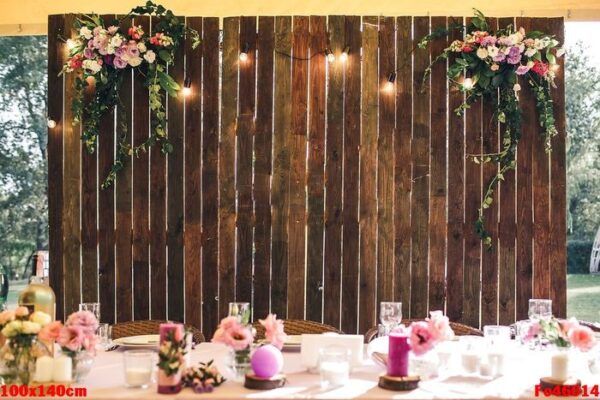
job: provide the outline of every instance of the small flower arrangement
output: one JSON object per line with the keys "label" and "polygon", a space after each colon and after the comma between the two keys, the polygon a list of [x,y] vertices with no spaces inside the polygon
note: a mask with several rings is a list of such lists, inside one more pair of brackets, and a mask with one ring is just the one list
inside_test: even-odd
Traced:
{"label": "small flower arrangement", "polygon": [[213,391],[214,387],[220,386],[225,380],[218,370],[213,364],[213,359],[206,363],[201,362],[197,366],[189,367],[184,371],[182,379],[184,385],[193,388],[194,392],[199,393],[209,393]]}
{"label": "small flower arrangement", "polygon": [[225,345],[237,352],[248,350],[254,339],[252,331],[250,327],[243,325],[237,317],[227,317],[222,319],[211,341],[214,343],[220,343]]}
{"label": "small flower arrangement", "polygon": [[287,336],[284,331],[284,324],[282,320],[277,320],[276,314],[268,314],[264,320],[259,319],[259,323],[265,328],[265,337],[268,342],[275,347],[280,350],[281,350],[287,338]]}
{"label": "small flower arrangement", "polygon": [[415,355],[423,355],[435,347],[439,343],[447,340],[451,340],[454,336],[454,332],[450,326],[448,317],[443,315],[443,311],[431,311],[430,318],[426,318],[425,321],[418,321],[412,322],[408,328],[401,326],[394,329],[393,332],[399,332],[407,335],[410,348]]}
{"label": "small flower arrangement", "polygon": [[535,321],[530,324],[527,336],[523,339],[527,342],[538,340],[543,344],[550,344],[560,348],[567,348],[572,347],[580,350],[586,352],[590,350],[595,346],[596,342],[593,331],[588,327],[580,325],[578,321],[574,318],[567,320],[560,320],[553,317],[551,319]]}
{"label": "small flower arrangement", "polygon": [[96,338],[96,331],[98,328],[98,321],[93,313],[89,311],[80,311],[70,314],[64,325],[59,321],[55,321],[48,324],[40,330],[39,335],[40,339],[47,342],[52,342],[56,341],[65,355],[74,359],[81,351],[86,351],[93,356],[95,355]]}
{"label": "small flower arrangement", "polygon": [[180,372],[184,365],[184,357],[187,353],[187,347],[189,332],[182,333],[181,331],[172,331],[167,334],[166,340],[160,345],[158,354],[159,360],[157,365],[160,370],[168,377],[172,376]]}

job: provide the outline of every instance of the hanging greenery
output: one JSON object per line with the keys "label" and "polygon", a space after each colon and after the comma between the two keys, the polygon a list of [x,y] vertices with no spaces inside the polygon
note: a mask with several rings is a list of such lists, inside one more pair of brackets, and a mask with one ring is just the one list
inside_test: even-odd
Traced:
{"label": "hanging greenery", "polygon": [[[181,86],[169,75],[167,67],[175,62],[175,53],[182,44],[185,38],[192,41],[192,48],[196,48],[200,42],[198,32],[185,26],[171,11],[148,0],[146,5],[133,8],[127,15],[106,25],[97,14],[81,15],[75,20],[74,27],[78,34],[76,38],[67,41],[70,48],[69,57],[61,73],[76,73],[74,98],[72,104],[73,124],[82,123],[82,140],[90,154],[95,151],[100,132],[99,128],[102,118],[118,106],[123,106],[120,96],[120,89],[124,78],[131,69],[145,78],[144,85],[148,89],[151,120],[151,132],[148,138],[142,143],[131,145],[127,140],[127,116],[119,112],[119,140],[114,163],[102,184],[102,188],[109,186],[114,182],[118,172],[122,170],[128,158],[147,151],[152,146],[160,146],[162,153],[168,153],[173,151],[166,132],[167,118],[165,106],[166,94],[175,98]],[[118,27],[122,21],[128,21],[135,17],[144,15],[158,17],[153,28],[153,33],[145,32],[141,26],[130,26],[125,33]],[[84,95],[88,86],[92,89],[92,95]]]}
{"label": "hanging greenery", "polygon": [[562,56],[564,52],[559,43],[553,36],[539,31],[526,32],[523,28],[515,29],[510,25],[505,28],[492,31],[484,15],[477,9],[469,25],[452,23],[448,28],[434,30],[419,42],[418,47],[424,49],[435,39],[446,37],[453,31],[465,32],[464,40],[455,40],[437,56],[426,70],[423,80],[427,80],[435,63],[447,60],[451,54],[457,56],[448,68],[447,74],[450,84],[465,93],[465,100],[454,112],[460,116],[481,98],[490,99],[494,108],[494,121],[502,124],[501,150],[496,153],[468,155],[474,163],[497,163],[499,167],[496,173],[487,184],[475,223],[475,230],[486,246],[492,246],[492,238],[485,228],[484,211],[490,207],[493,202],[493,194],[499,182],[504,180],[504,174],[509,170],[514,170],[516,166],[516,150],[521,134],[521,111],[518,95],[521,88],[517,80],[520,75],[534,91],[541,132],[544,138],[545,147],[542,151],[551,152],[551,140],[557,133],[550,90],[554,85],[555,72],[557,67],[557,58]]}

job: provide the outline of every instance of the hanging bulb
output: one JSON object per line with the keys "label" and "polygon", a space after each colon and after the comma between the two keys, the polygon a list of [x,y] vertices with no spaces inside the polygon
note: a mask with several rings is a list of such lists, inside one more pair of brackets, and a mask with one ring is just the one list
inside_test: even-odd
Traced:
{"label": "hanging bulb", "polygon": [[471,78],[465,78],[462,84],[463,88],[468,91],[469,89],[470,91],[473,87],[473,82]]}
{"label": "hanging bulb", "polygon": [[342,52],[340,56],[340,61],[344,63],[348,60],[348,57],[350,50],[349,46],[345,46],[345,47]]}
{"label": "hanging bulb", "polygon": [[191,78],[189,77],[187,77],[184,82],[183,93],[183,95],[187,97],[188,96],[190,95],[192,91],[191,88]]}
{"label": "hanging bulb", "polygon": [[56,127],[57,125],[56,121],[52,119],[48,118],[47,123],[48,128],[52,129]]}
{"label": "hanging bulb", "polygon": [[248,57],[249,47],[250,47],[248,43],[245,43],[243,47],[242,46],[242,50],[239,55],[239,60],[243,62],[247,61]]}
{"label": "hanging bulb", "polygon": [[384,90],[387,92],[393,92],[394,88],[394,84],[396,77],[396,72],[393,72],[389,74],[388,79],[384,86]]}
{"label": "hanging bulb", "polygon": [[325,52],[327,60],[329,63],[333,63],[335,60],[335,56],[331,50],[332,49],[327,48],[326,50],[325,48]]}

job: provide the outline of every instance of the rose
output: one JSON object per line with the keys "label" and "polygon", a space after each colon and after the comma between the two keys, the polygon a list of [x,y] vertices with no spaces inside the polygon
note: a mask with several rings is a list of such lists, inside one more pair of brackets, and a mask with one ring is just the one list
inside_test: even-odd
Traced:
{"label": "rose", "polygon": [[28,316],[29,315],[29,311],[27,307],[21,306],[19,307],[17,307],[15,311],[15,316],[18,318],[24,318]]}
{"label": "rose", "polygon": [[142,61],[142,58],[138,57],[133,57],[128,60],[128,64],[133,67],[136,67],[140,65]]}
{"label": "rose", "polygon": [[46,313],[39,311],[35,311],[30,317],[30,321],[31,321],[40,325],[43,327],[47,325],[52,322],[52,320],[51,316]]}
{"label": "rose", "polygon": [[430,317],[427,321],[430,331],[435,341],[449,340],[454,337],[454,333],[450,326],[449,320],[447,316],[444,316],[442,311],[430,311]]}
{"label": "rose", "polygon": [[432,349],[435,343],[435,338],[431,331],[429,326],[427,322],[423,321],[418,321],[411,324],[410,330],[409,343],[413,352],[417,355],[421,355],[427,352]]}
{"label": "rose", "polygon": [[1,332],[3,336],[9,338],[21,333],[22,327],[22,321],[20,320],[15,320],[10,322],[3,328]]}
{"label": "rose", "polygon": [[516,74],[519,75],[523,75],[527,73],[530,69],[531,68],[526,65],[520,65],[516,70]]}
{"label": "rose", "polygon": [[147,49],[144,43],[143,42],[139,42],[137,45],[137,47],[140,53],[142,53],[146,52]]}
{"label": "rose", "polygon": [[545,76],[548,72],[549,69],[547,64],[544,63],[539,61],[540,60],[535,60],[534,63],[533,67],[531,68],[534,72],[540,76]]}
{"label": "rose", "polygon": [[570,329],[568,335],[569,340],[572,345],[582,351],[588,351],[593,348],[595,344],[595,340],[593,332],[589,327],[581,326],[578,325]]}
{"label": "rose", "polygon": [[226,317],[221,322],[211,341],[215,343],[221,343],[232,348],[237,351],[246,349],[253,342],[253,336],[250,330],[241,324],[236,317]]}
{"label": "rose", "polygon": [[467,53],[471,53],[473,50],[474,49],[470,46],[467,45],[463,46],[462,51],[462,52]]}
{"label": "rose", "polygon": [[63,326],[60,321],[54,321],[43,327],[40,331],[38,335],[39,339],[43,341],[49,342],[53,342],[58,338],[60,333]]}
{"label": "rose", "polygon": [[493,58],[497,56],[499,52],[499,50],[497,47],[493,46],[489,46],[487,49],[488,55]]}
{"label": "rose", "polygon": [[83,329],[84,334],[94,334],[98,327],[98,322],[96,318],[92,312],[88,311],[79,311],[71,314],[68,318],[65,324],[67,326],[77,326]]}
{"label": "rose", "polygon": [[485,48],[481,47],[476,52],[477,57],[483,60],[484,59],[488,57],[488,52]]}

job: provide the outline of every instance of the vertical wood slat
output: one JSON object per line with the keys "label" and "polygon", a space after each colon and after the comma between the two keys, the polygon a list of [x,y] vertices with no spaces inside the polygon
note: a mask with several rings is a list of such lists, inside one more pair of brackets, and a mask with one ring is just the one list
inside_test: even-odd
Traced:
{"label": "vertical wood slat", "polygon": [[[359,198],[359,157],[360,135],[360,96],[361,84],[360,73],[361,69],[360,60],[361,35],[360,28],[360,17],[354,16],[345,16],[345,44],[349,47],[350,51],[345,67],[344,95],[344,155],[343,170],[344,188],[343,193],[342,288],[342,303],[345,310],[358,310],[358,284],[359,272],[358,263],[359,253],[357,244],[359,239],[358,214]],[[357,329],[358,316],[356,312],[342,312],[341,328],[345,333],[355,333]]]}
{"label": "vertical wood slat", "polygon": [[255,225],[254,300],[253,309],[256,316],[262,318],[268,314],[270,309],[271,261],[271,209],[270,192],[272,141],[273,109],[274,35],[274,17],[259,17],[258,38],[257,48],[259,56],[257,62],[257,85],[260,89],[257,94],[257,109],[255,143],[255,172],[254,176],[255,184],[254,188],[255,208]]}
{"label": "vertical wood slat", "polygon": [[290,162],[290,195],[289,218],[288,287],[288,318],[297,319],[304,319],[305,275],[306,271],[305,256],[306,212],[306,161],[308,94],[308,63],[304,60],[308,58],[309,34],[309,17],[295,16],[293,20],[292,61],[291,133]]}
{"label": "vertical wood slat", "polygon": [[[430,157],[431,162],[430,171],[430,200],[429,211],[430,215],[429,236],[430,240],[429,245],[430,263],[429,282],[429,310],[444,310],[446,286],[445,266],[446,254],[446,174],[447,170],[446,161],[447,135],[446,129],[447,125],[447,86],[446,65],[443,61],[432,67],[431,80],[431,124]],[[431,45],[431,50],[434,55],[440,54],[447,45],[447,40],[438,39]],[[445,28],[447,23],[446,17],[433,17],[431,21],[431,30]],[[452,149],[452,151],[462,152],[462,149]]]}
{"label": "vertical wood slat", "polygon": [[394,279],[389,279],[395,275],[394,226],[394,139],[396,135],[395,124],[395,103],[396,89],[395,85],[389,92],[385,89],[390,73],[396,70],[395,50],[396,40],[396,26],[395,19],[391,17],[379,17],[379,84],[376,88],[380,91],[379,102],[379,136],[377,146],[378,151],[377,174],[377,195],[378,199],[377,222],[378,226],[377,255],[377,303],[384,301],[392,301],[394,297]]}
{"label": "vertical wood slat", "polygon": [[239,78],[239,93],[237,129],[237,156],[236,169],[237,211],[237,251],[236,274],[236,301],[250,302],[252,298],[253,240],[253,207],[252,184],[253,162],[253,138],[255,131],[255,91],[256,35],[256,17],[242,17],[240,23],[240,48],[248,47],[247,60],[240,61]]}
{"label": "vertical wood slat", "polygon": [[224,18],[223,25],[223,42],[221,120],[221,127],[219,149],[219,275],[219,319],[227,314],[228,303],[235,300],[235,253],[236,245],[235,222],[235,142],[237,106],[238,66],[239,44],[239,17]]}
{"label": "vertical wood slat", "polygon": [[397,132],[394,139],[394,183],[395,187],[394,200],[394,223],[395,227],[394,244],[395,259],[394,274],[394,300],[402,302],[402,311],[405,318],[410,317],[411,301],[411,206],[412,180],[412,129],[413,123],[412,100],[413,91],[412,52],[412,17],[397,17],[397,87],[396,110]]}
{"label": "vertical wood slat", "polygon": [[[557,88],[552,90],[556,123],[558,134],[552,141],[552,147],[550,171],[551,175],[551,190],[550,213],[551,217],[550,230],[550,270],[551,276],[550,297],[553,301],[553,313],[560,318],[566,318],[567,301],[566,290],[566,280],[567,250],[566,246],[567,228],[566,223],[567,203],[566,180],[566,126],[565,103],[565,57],[558,59],[559,69],[555,81]],[[565,43],[564,18],[553,18],[548,20],[546,29],[550,34],[554,34],[559,43]]]}
{"label": "vertical wood slat", "polygon": [[[411,303],[410,318],[423,318],[427,316],[428,306],[424,298],[427,298],[428,275],[429,217],[429,192],[430,170],[429,161],[430,121],[430,82],[425,82],[423,88],[421,87],[423,73],[430,63],[430,49],[417,51],[414,57],[413,74],[413,108],[414,112],[413,127],[412,152],[413,170],[412,169],[413,191],[411,202],[412,249],[411,286]],[[429,33],[430,17],[414,17],[414,48],[420,39]]]}
{"label": "vertical wood slat", "polygon": [[[132,157],[126,158],[126,164],[117,177],[115,184],[115,258],[116,280],[116,322],[132,320],[132,199]],[[121,125],[121,121],[125,122],[127,130],[123,139],[123,132],[117,131],[116,146],[117,152],[122,139],[131,146],[132,140],[132,119],[134,115],[133,111],[136,107],[132,105],[133,97],[133,72],[128,70],[128,74],[124,77],[120,92],[123,107],[117,107],[117,126]],[[134,22],[129,18],[121,21],[120,28],[125,32]],[[148,32],[147,23],[144,31]],[[137,24],[141,23],[138,19]]]}
{"label": "vertical wood slat", "polygon": [[[290,159],[290,142],[289,133],[291,125],[291,72],[291,62],[290,58],[282,56],[275,57],[274,71],[275,75],[274,88],[273,178],[271,193],[272,197],[272,273],[271,300],[271,311],[281,318],[285,318],[287,313],[288,249],[288,222]],[[292,22],[290,17],[275,17],[275,51],[285,54],[291,54],[291,42]]]}
{"label": "vertical wood slat", "polygon": [[[504,174],[504,181],[500,182],[499,193],[499,203],[500,213],[498,231],[498,246],[499,262],[498,266],[499,272],[498,281],[499,303],[499,324],[505,325],[512,324],[515,320],[515,264],[516,260],[515,245],[515,219],[516,215],[515,204],[515,171],[511,170]],[[503,28],[509,25],[514,25],[514,18],[499,18],[499,27]],[[504,126],[500,125],[500,138],[502,138]]]}
{"label": "vertical wood slat", "polygon": [[[342,232],[342,209],[340,200],[342,196],[343,139],[343,70],[343,65],[339,62],[328,63],[327,100],[325,190],[325,229],[324,252],[324,322],[330,325],[339,327],[341,318],[341,254]],[[337,59],[340,55],[345,45],[344,38],[344,16],[328,16],[329,46]]]}
{"label": "vertical wood slat", "polygon": [[[184,99],[185,135],[185,160],[184,169],[185,175],[184,224],[185,290],[185,322],[197,327],[201,327],[205,316],[202,301],[204,297],[208,304],[213,304],[207,296],[207,290],[214,288],[218,290],[218,285],[203,285],[202,279],[205,265],[203,261],[202,202],[202,186],[203,182],[201,169],[203,150],[202,142],[203,128],[201,124],[202,118],[202,98],[210,99],[210,93],[205,97],[202,75],[203,71],[202,67],[206,57],[206,51],[210,45],[204,37],[203,26],[203,19],[199,17],[186,18],[186,26],[198,31],[203,37],[202,46],[192,51],[192,40],[186,40],[185,45],[186,52],[185,65],[185,82],[191,82],[189,93]],[[213,331],[206,330],[208,335]]]}
{"label": "vertical wood slat", "polygon": [[[144,151],[132,161],[133,178],[132,185],[132,215],[133,239],[132,248],[133,270],[133,289],[134,319],[148,319],[150,315],[150,292],[149,287],[150,265],[150,218],[149,214],[151,201],[149,191],[150,170],[149,166],[150,152]],[[133,133],[133,142],[136,147],[146,141],[150,134],[149,117],[149,98],[148,89],[144,87],[143,80],[138,76],[134,76],[133,88],[134,96]],[[146,32],[150,32],[150,17],[138,17],[134,22]]]}
{"label": "vertical wood slat", "polygon": [[377,285],[377,197],[377,158],[378,150],[377,145],[378,131],[377,126],[379,89],[378,84],[378,17],[363,17],[362,38],[362,59],[364,67],[362,71],[361,106],[362,127],[360,135],[360,200],[359,223],[360,235],[359,250],[360,254],[359,277],[360,293],[359,310],[359,331],[365,331],[375,325]]}
{"label": "vertical wood slat", "polygon": [[323,321],[323,288],[324,272],[323,268],[324,232],[324,162],[325,140],[326,96],[325,92],[326,78],[326,62],[324,50],[327,46],[326,39],[326,18],[321,16],[310,16],[310,55],[309,90],[310,96],[309,100],[308,145],[307,189],[308,193],[307,218],[307,238],[306,319],[316,321]]}
{"label": "vertical wood slat", "polygon": [[[518,320],[526,319],[528,314],[528,300],[532,298],[533,290],[533,256],[532,252],[533,226],[532,181],[532,143],[537,130],[537,114],[535,110],[535,101],[526,81],[521,78],[520,106],[523,114],[522,127],[522,133],[517,152],[517,227],[516,240],[517,244],[516,285],[516,316]],[[516,26],[524,27],[526,31],[531,31],[530,18],[517,18]]]}
{"label": "vertical wood slat", "polygon": [[[219,273],[218,268],[218,245],[219,241],[218,222],[218,147],[219,133],[218,129],[219,113],[218,79],[219,69],[219,22],[217,18],[203,18],[203,37],[202,50],[203,54],[202,75],[203,122],[202,133],[202,225],[201,242],[203,247],[202,252],[202,330],[208,335],[215,331],[219,320],[218,315],[218,287],[215,283]],[[199,306],[194,310],[194,304],[189,302],[186,297],[186,311],[188,315],[199,312]],[[200,79],[198,68],[191,67],[190,74],[197,73]],[[196,80],[192,75],[192,81]],[[186,273],[186,284],[188,275]],[[188,307],[193,308],[188,311]]]}
{"label": "vertical wood slat", "polygon": [[[450,88],[448,95],[448,156],[447,167],[449,172],[447,193],[448,203],[447,228],[447,269],[446,284],[447,290],[446,313],[451,321],[461,321],[463,310],[463,280],[464,258],[464,229],[465,223],[464,219],[465,199],[464,187],[465,179],[465,162],[464,149],[465,143],[464,116],[457,116],[454,111],[464,101],[464,95],[456,88]],[[462,40],[462,32],[455,31],[449,36],[449,41]],[[462,17],[450,17],[448,22],[463,22]],[[449,65],[454,63],[456,56],[452,54],[449,59]]]}
{"label": "vertical wood slat", "polygon": [[64,316],[64,303],[65,299],[64,286],[63,257],[62,245],[64,240],[63,235],[63,130],[65,123],[62,115],[64,100],[63,81],[65,76],[58,76],[66,59],[66,45],[59,40],[59,36],[66,36],[65,27],[67,22],[64,15],[51,15],[48,22],[48,93],[52,95],[53,101],[48,101],[48,117],[57,123],[54,128],[48,128],[48,176],[49,180],[48,189],[49,259],[49,275],[50,285],[56,294],[56,320],[62,320]]}

